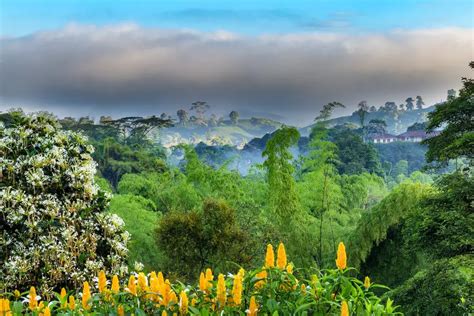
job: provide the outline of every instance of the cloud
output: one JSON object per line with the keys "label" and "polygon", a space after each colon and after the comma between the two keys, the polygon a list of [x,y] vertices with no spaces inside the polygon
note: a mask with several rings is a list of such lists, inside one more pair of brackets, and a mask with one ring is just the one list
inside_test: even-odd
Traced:
{"label": "cloud", "polygon": [[445,97],[447,88],[459,88],[460,77],[468,75],[468,62],[474,59],[471,40],[472,30],[457,28],[418,30],[399,30],[381,34],[356,35],[315,32],[278,35],[244,36],[223,31],[206,33],[189,30],[169,30],[141,27],[134,24],[125,24],[102,27],[73,24],[59,30],[40,32],[24,37],[0,39],[0,107],[25,105],[30,108],[53,110],[58,113],[75,114],[114,115],[174,113],[179,107],[187,107],[195,100],[207,100],[215,112],[224,114],[233,109],[248,113],[267,112],[285,116],[290,123],[303,124],[311,121],[323,104],[336,99],[350,106],[363,99],[371,105],[381,105],[387,100],[401,102],[408,96],[422,95],[427,102],[434,103]]}

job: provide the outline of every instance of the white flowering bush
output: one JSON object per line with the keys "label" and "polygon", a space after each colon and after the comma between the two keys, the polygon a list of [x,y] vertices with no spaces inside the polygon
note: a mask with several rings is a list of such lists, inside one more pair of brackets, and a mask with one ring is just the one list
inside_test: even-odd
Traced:
{"label": "white flowering bush", "polygon": [[29,116],[21,115],[12,128],[0,127],[0,291],[27,290],[33,283],[46,294],[63,287],[77,286],[101,269],[119,275],[126,273],[126,262],[128,234],[124,229],[124,224],[121,218],[106,212],[109,196],[94,184],[95,164],[91,157],[93,149],[80,134],[61,130],[55,119],[49,116],[37,114]]}

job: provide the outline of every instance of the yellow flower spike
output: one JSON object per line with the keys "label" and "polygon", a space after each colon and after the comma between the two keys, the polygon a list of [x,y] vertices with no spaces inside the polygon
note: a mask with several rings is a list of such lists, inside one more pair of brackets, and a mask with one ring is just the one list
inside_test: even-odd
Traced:
{"label": "yellow flower spike", "polygon": [[172,290],[170,288],[169,300],[168,304],[174,304],[178,303],[178,299],[176,293]]}
{"label": "yellow flower spike", "polygon": [[35,287],[31,287],[29,293],[29,306],[30,310],[33,310],[38,307],[38,303],[36,298],[37,296]]}
{"label": "yellow flower spike", "polygon": [[250,300],[249,308],[247,312],[247,316],[257,316],[258,306],[258,304],[257,304],[254,296],[252,296]]}
{"label": "yellow flower spike", "polygon": [[15,298],[20,298],[21,294],[18,290],[15,290],[14,293]]}
{"label": "yellow flower spike", "polygon": [[98,274],[98,289],[99,293],[104,293],[102,292],[106,291],[107,283],[106,275],[104,270],[100,270]]}
{"label": "yellow flower spike", "polygon": [[206,291],[207,289],[208,284],[207,284],[208,282],[203,272],[200,273],[199,284],[199,289],[202,291]]}
{"label": "yellow flower spike", "polygon": [[223,274],[219,274],[218,276],[217,291],[217,300],[221,308],[223,308],[225,305],[227,296],[226,293],[226,288],[224,276]]}
{"label": "yellow flower spike", "polygon": [[241,269],[237,275],[234,278],[232,293],[232,301],[235,306],[240,306],[241,304],[242,296],[243,284],[242,286],[243,274],[243,269]]}
{"label": "yellow flower spike", "polygon": [[112,283],[111,288],[112,293],[117,294],[120,290],[119,279],[117,275],[114,275],[112,279]]}
{"label": "yellow flower spike", "polygon": [[153,292],[151,299],[156,302],[157,300],[158,302],[158,294],[160,290],[160,287],[159,280],[155,272],[152,272],[150,275],[150,291]]}
{"label": "yellow flower spike", "polygon": [[63,308],[65,308],[67,305],[67,293],[65,289],[66,288],[62,288],[60,294],[60,300],[62,301],[61,306]]}
{"label": "yellow flower spike", "polygon": [[286,269],[289,274],[293,274],[293,264],[291,263],[287,265]]}
{"label": "yellow flower spike", "polygon": [[88,282],[86,280],[83,284],[82,301],[82,306],[85,310],[89,310],[90,308],[89,301],[91,298],[90,287]]}
{"label": "yellow flower spike", "polygon": [[347,259],[345,247],[343,242],[340,242],[338,246],[336,262],[336,265],[339,270],[344,270],[347,266]]}
{"label": "yellow flower spike", "polygon": [[161,285],[165,283],[164,277],[162,272],[160,271],[158,274],[158,283],[161,284]]}
{"label": "yellow flower spike", "polygon": [[284,270],[287,265],[287,260],[286,251],[283,243],[280,243],[278,247],[277,254],[277,267]]}
{"label": "yellow flower spike", "polygon": [[186,315],[188,311],[188,299],[187,295],[185,291],[181,291],[180,295],[179,310],[181,315]]}
{"label": "yellow flower spike", "polygon": [[341,305],[341,314],[339,315],[344,316],[349,316],[349,309],[348,305],[346,301],[343,301]]}
{"label": "yellow flower spike", "polygon": [[12,315],[10,307],[10,302],[8,299],[4,299],[0,298],[0,315],[10,316]]}
{"label": "yellow flower spike", "polygon": [[49,306],[46,306],[46,307],[43,312],[43,316],[51,316],[51,312]]}
{"label": "yellow flower spike", "polygon": [[137,295],[136,283],[136,279],[134,275],[131,275],[129,279],[128,286],[128,292],[135,296]]}
{"label": "yellow flower spike", "polygon": [[164,316],[168,316],[167,312],[164,310],[163,310],[161,315]]}
{"label": "yellow flower spike", "polygon": [[191,306],[195,306],[197,302],[198,301],[194,298],[192,298],[191,302]]}
{"label": "yellow flower spike", "polygon": [[140,272],[138,275],[138,286],[140,290],[144,292],[148,291],[148,282],[147,278],[144,273]]}
{"label": "yellow flower spike", "polygon": [[71,310],[75,310],[76,304],[75,305],[75,300],[74,296],[70,295],[72,296],[69,296],[69,309]]}
{"label": "yellow flower spike", "polygon": [[273,246],[270,244],[267,245],[265,260],[265,267],[268,268],[272,268],[275,266],[275,262]]}
{"label": "yellow flower spike", "polygon": [[245,270],[242,268],[240,268],[238,272],[238,274],[241,276],[242,280],[245,274]]}
{"label": "yellow flower spike", "polygon": [[208,282],[212,282],[214,279],[214,277],[211,269],[209,268],[207,268],[206,271],[206,278]]}
{"label": "yellow flower spike", "polygon": [[119,305],[117,308],[117,315],[120,316],[124,316],[125,314],[123,305]]}
{"label": "yellow flower spike", "polygon": [[367,275],[364,280],[364,287],[367,289],[370,287],[371,283],[370,279]]}

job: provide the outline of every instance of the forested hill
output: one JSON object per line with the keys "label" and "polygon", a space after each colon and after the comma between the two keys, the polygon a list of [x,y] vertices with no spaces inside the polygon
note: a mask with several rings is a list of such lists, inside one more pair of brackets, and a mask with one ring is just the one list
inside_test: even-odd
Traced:
{"label": "forested hill", "polygon": [[[372,120],[384,120],[387,126],[386,129],[388,133],[395,134],[399,134],[405,132],[407,128],[415,123],[425,122],[427,119],[427,114],[435,109],[435,105],[419,109],[407,110],[404,108],[398,108],[389,102],[389,104],[381,107],[377,110],[373,108],[367,112],[364,118],[364,123],[366,124]],[[327,121],[328,126],[334,126],[348,124],[361,125],[361,118],[357,110],[349,116],[344,116],[331,119]],[[299,130],[302,135],[308,135],[314,124],[312,124]]]}

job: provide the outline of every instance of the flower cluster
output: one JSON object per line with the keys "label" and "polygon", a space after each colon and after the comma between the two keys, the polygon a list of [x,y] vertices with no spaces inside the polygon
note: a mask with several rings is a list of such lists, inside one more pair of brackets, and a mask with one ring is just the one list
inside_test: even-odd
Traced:
{"label": "flower cluster", "polygon": [[44,115],[21,116],[13,128],[0,128],[0,232],[0,276],[0,289],[7,290],[34,284],[47,295],[60,286],[77,286],[102,268],[112,273],[127,273],[125,261],[129,236],[125,231],[123,221],[115,215],[107,214],[106,209],[109,197],[94,184],[95,164],[91,156],[93,149],[82,135],[72,132],[62,131],[54,118]]}
{"label": "flower cluster", "polygon": [[[111,279],[107,278],[105,271],[100,271],[95,281],[91,286],[86,280],[80,290],[68,292],[64,289],[55,295],[57,299],[49,302],[41,301],[34,287],[24,294],[17,292],[0,300],[0,311],[7,315],[13,314],[46,315],[54,314],[69,315],[87,314],[116,315],[144,314],[153,315],[220,315],[225,314],[254,316],[259,315],[324,314],[346,316],[352,314],[377,315],[392,315],[397,314],[389,299],[385,305],[371,292],[371,288],[376,287],[367,277],[363,282],[345,275],[351,269],[334,269],[320,272],[311,276],[310,280],[298,280],[293,274],[299,271],[293,271],[292,265],[288,264],[284,244],[279,244],[276,265],[272,246],[268,245],[263,269],[245,272],[242,268],[234,275],[218,274],[216,279],[210,267],[200,274],[199,282],[196,287],[178,282],[172,284],[161,272],[141,273],[132,273],[128,279],[121,282],[117,275],[113,275]],[[256,276],[263,271],[267,272],[264,277]],[[337,256],[345,255],[342,251]],[[16,301],[11,304],[9,299]]]}

